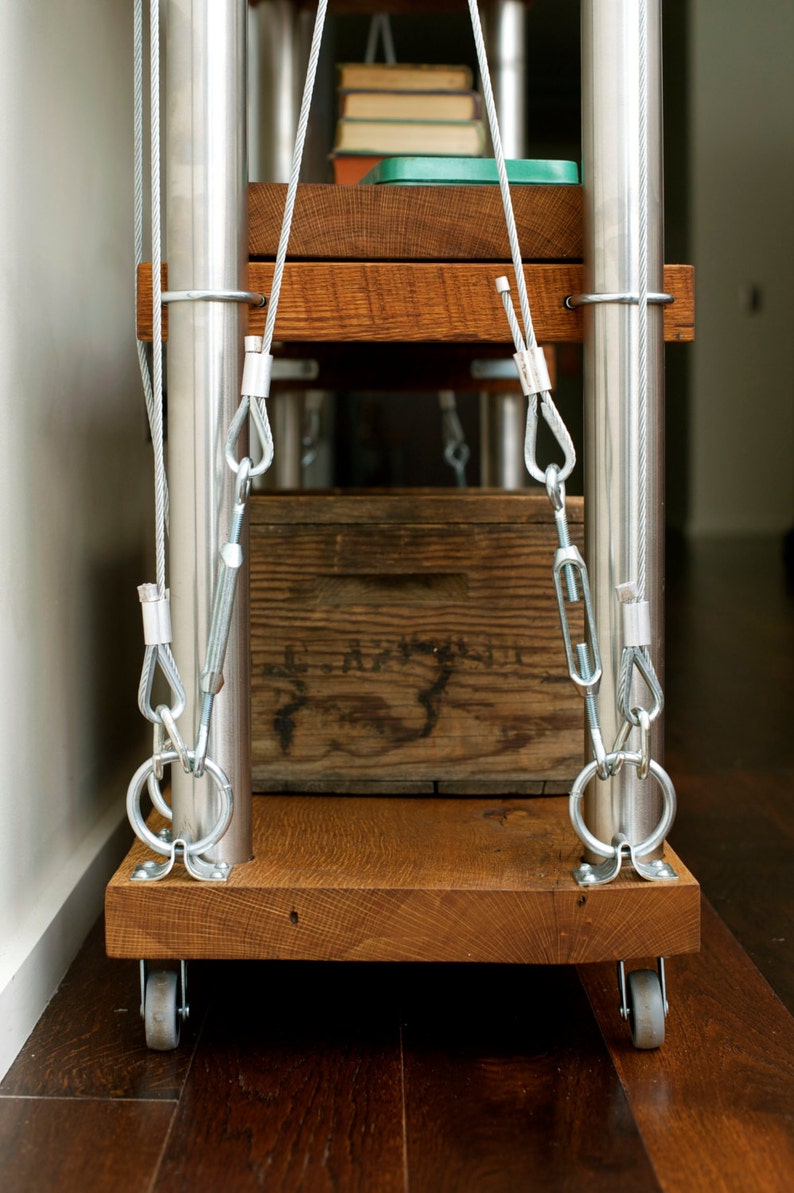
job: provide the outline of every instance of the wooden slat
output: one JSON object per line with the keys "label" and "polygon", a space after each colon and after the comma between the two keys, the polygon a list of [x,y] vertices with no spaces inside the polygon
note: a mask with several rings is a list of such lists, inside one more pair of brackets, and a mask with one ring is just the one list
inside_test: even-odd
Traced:
{"label": "wooden slat", "polygon": [[[507,261],[510,254],[499,190],[497,186],[343,186],[306,184],[298,189],[289,247],[289,259]],[[522,256],[526,261],[582,259],[582,188],[573,185],[513,186],[512,198]],[[253,258],[276,258],[287,185],[256,183],[249,186],[249,255]]]}
{"label": "wooden slat", "polygon": [[570,872],[580,858],[580,846],[569,826],[566,799],[483,801],[474,800],[360,799],[324,797],[265,797],[252,801],[256,860],[235,868],[227,885],[200,884],[176,871],[152,888],[130,880],[130,867],[148,855],[137,843],[106,891],[106,936],[109,955],[329,960],[478,961],[520,963],[572,963],[657,953],[669,955],[699,947],[699,893],[696,881],[670,850],[680,878],[672,883],[646,883],[630,875],[606,887],[585,891],[575,885]]}
{"label": "wooden slat", "polygon": [[[287,491],[265,495],[254,493],[250,500],[250,522],[252,527],[267,526],[351,525],[400,527],[406,524],[434,526],[439,524],[525,527],[549,527],[553,522],[546,493],[495,489],[460,490],[426,489],[363,490],[357,493],[346,489]],[[567,499],[566,506],[569,524],[582,528],[584,516],[583,498],[574,496]]]}
{"label": "wooden slat", "polygon": [[[392,495],[261,497],[254,502],[250,542],[252,763],[255,790],[339,781],[343,791],[351,781],[522,781],[572,778],[579,769],[582,749],[582,705],[567,675],[550,572],[557,538],[546,497],[502,493],[438,494],[416,491]],[[572,525],[581,534],[581,500],[571,499]]]}
{"label": "wooden slat", "polygon": [[675,959],[667,966],[670,1007],[664,1047],[655,1053],[636,1052],[616,1013],[617,996],[613,966],[584,967],[580,973],[629,1100],[629,1104],[663,1188],[669,1193],[696,1193],[706,1189],[721,1193],[745,1190],[787,1193],[794,1168],[794,1134],[792,1120],[794,1081],[794,1021],[712,909],[703,902],[703,954]]}
{"label": "wooden slat", "polygon": [[[467,342],[506,342],[509,338],[503,306],[494,286],[495,275],[509,267],[475,263],[291,262],[286,265],[274,337],[280,341]],[[565,297],[584,290],[584,267],[574,264],[531,264],[524,267],[537,339],[551,343],[582,341],[582,310],[568,311],[564,305]],[[663,309],[665,340],[687,342],[694,338],[694,272],[691,266],[667,265],[664,271],[664,288],[676,301]],[[138,337],[143,340],[151,340],[151,267],[145,263],[140,270],[138,293]],[[272,286],[273,264],[253,262],[249,265],[248,289],[268,295]],[[265,312],[253,309],[248,320],[251,334],[263,333]],[[164,312],[164,334],[167,338],[167,316]]]}

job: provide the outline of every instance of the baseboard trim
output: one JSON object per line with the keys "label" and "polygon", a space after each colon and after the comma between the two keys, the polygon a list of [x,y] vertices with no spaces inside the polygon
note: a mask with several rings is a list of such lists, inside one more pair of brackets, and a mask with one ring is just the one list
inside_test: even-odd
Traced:
{"label": "baseboard trim", "polygon": [[58,877],[43,893],[35,914],[21,929],[16,942],[5,956],[0,973],[0,1081],[4,1077],[57,989],[76,954],[102,911],[105,886],[129,847],[132,834],[122,807],[113,806],[95,827]]}

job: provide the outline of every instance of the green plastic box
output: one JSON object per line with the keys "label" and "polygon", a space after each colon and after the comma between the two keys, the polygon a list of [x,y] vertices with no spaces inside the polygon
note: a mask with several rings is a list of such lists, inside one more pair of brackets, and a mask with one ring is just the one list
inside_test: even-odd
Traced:
{"label": "green plastic box", "polygon": [[[499,184],[495,160],[491,158],[432,156],[387,157],[365,175],[358,184],[425,185],[456,185]],[[576,184],[580,181],[576,162],[553,160],[528,160],[512,159],[505,162],[508,180],[512,184]]]}

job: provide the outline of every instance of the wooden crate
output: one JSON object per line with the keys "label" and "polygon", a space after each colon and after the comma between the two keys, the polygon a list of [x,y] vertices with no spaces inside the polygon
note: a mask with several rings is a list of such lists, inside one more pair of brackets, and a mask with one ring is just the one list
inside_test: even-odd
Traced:
{"label": "wooden crate", "polygon": [[[252,764],[255,791],[309,791],[467,794],[556,792],[563,789],[582,765],[583,706],[567,676],[551,576],[556,537],[546,494],[414,490],[388,493],[280,494],[251,499]],[[582,501],[569,499],[572,538],[581,538]]]}

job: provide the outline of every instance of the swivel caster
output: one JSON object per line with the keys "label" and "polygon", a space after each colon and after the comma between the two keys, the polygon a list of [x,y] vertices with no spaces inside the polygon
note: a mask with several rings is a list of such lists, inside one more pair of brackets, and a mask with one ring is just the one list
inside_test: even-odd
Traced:
{"label": "swivel caster", "polygon": [[176,1049],[180,1040],[182,1022],[187,1019],[189,1012],[186,1000],[186,963],[181,961],[179,974],[173,970],[147,970],[146,962],[141,961],[141,1015],[144,1021],[146,1047],[154,1051],[170,1051]]}
{"label": "swivel caster", "polygon": [[665,1020],[668,1008],[665,985],[664,959],[660,957],[658,971],[648,970],[635,970],[626,975],[624,963],[618,962],[618,979],[621,996],[621,1016],[628,1022],[634,1047],[641,1050],[651,1050],[661,1047],[665,1038]]}

